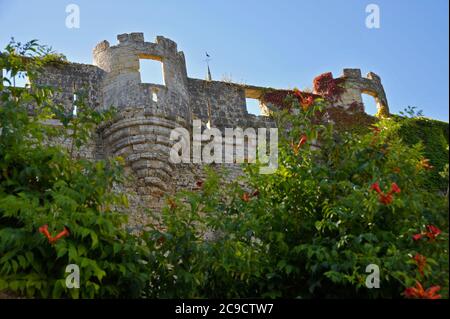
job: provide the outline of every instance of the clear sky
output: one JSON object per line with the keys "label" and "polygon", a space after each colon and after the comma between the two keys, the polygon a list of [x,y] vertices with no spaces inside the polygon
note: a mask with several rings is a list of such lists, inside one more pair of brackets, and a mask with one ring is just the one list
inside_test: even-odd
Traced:
{"label": "clear sky", "polygon": [[[179,49],[185,53],[189,77],[205,78],[205,50],[211,55],[211,68],[213,79],[231,78],[235,82],[280,88],[304,88],[312,86],[312,79],[323,72],[332,71],[335,77],[340,75],[344,67],[359,67],[365,75],[370,70],[380,75],[389,101],[391,112],[396,113],[409,105],[423,110],[426,116],[448,122],[449,116],[449,0],[308,0],[300,1],[270,0],[200,0],[104,1],[96,0],[12,1],[0,0],[0,46],[4,47],[12,35],[20,42],[38,38],[41,43],[50,45],[59,52],[63,53],[73,62],[92,63],[92,48],[104,38],[115,45],[117,34],[131,32],[144,32],[147,41],[153,41],[158,34],[176,41]],[[380,29],[370,29],[365,26],[366,15],[365,8],[372,2],[380,7]],[[65,26],[67,4],[78,4],[80,11],[80,29],[70,29]],[[367,113],[375,113],[369,108]]]}

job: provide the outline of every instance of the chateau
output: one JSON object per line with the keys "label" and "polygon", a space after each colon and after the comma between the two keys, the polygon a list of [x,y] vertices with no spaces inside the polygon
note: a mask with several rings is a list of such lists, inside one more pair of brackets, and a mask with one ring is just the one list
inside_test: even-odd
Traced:
{"label": "chateau", "polygon": [[[174,142],[169,138],[172,129],[182,127],[192,131],[192,120],[197,119],[219,129],[240,127],[267,128],[275,126],[269,116],[271,103],[263,97],[268,92],[288,92],[283,90],[226,82],[188,78],[184,53],[178,50],[176,42],[158,35],[155,42],[145,42],[143,32],[117,35],[118,44],[112,45],[107,41],[99,42],[93,50],[93,65],[69,63],[47,67],[34,84],[51,86],[58,90],[54,97],[55,102],[62,103],[70,110],[77,91],[84,90],[89,105],[100,110],[113,106],[119,111],[115,120],[98,128],[96,138],[80,155],[94,160],[112,156],[122,156],[126,162],[126,171],[134,179],[122,191],[128,195],[133,214],[131,220],[136,226],[144,216],[143,208],[160,209],[164,195],[180,189],[191,189],[196,187],[196,181],[202,178],[202,164],[173,164],[168,159],[170,149]],[[333,80],[344,88],[337,99],[332,99],[326,114],[328,121],[339,121],[336,111],[350,120],[359,116],[375,119],[365,113],[361,95],[368,94],[374,96],[380,114],[389,114],[387,99],[379,76],[371,72],[364,78],[359,69],[344,69],[341,76]],[[140,62],[143,58],[162,62],[164,85],[141,82]],[[259,99],[262,115],[258,116],[247,113],[246,98]],[[310,95],[328,97],[327,89],[322,88],[314,81],[314,91]],[[233,176],[238,175],[240,169],[238,165],[229,164]]]}

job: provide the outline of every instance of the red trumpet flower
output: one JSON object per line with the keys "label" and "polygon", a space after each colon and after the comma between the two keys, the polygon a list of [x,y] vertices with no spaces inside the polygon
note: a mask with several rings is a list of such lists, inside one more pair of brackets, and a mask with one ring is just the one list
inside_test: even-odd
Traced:
{"label": "red trumpet flower", "polygon": [[407,298],[428,299],[440,299],[442,295],[437,295],[436,293],[441,289],[440,286],[433,286],[425,290],[422,285],[418,282],[416,282],[416,286],[414,287],[408,287],[404,292],[405,297]]}
{"label": "red trumpet flower", "polygon": [[303,134],[300,139],[298,145],[300,147],[306,143],[307,141],[307,136]]}
{"label": "red trumpet flower", "polygon": [[391,186],[390,194],[391,193],[400,193],[401,191],[401,190],[396,183],[392,183]]}
{"label": "red trumpet flower", "polygon": [[381,189],[378,182],[376,182],[371,185],[370,189],[376,191],[379,195],[379,200],[382,204],[387,205],[389,205],[393,200],[393,196],[391,196],[395,193],[399,193],[402,191],[401,190],[396,183],[391,183],[391,188],[389,192],[385,194]]}
{"label": "red trumpet flower", "polygon": [[438,235],[442,232],[439,228],[431,224],[426,226],[427,231],[413,235],[412,237],[415,242],[423,237],[429,237],[427,238],[431,241],[434,241]]}
{"label": "red trumpet flower", "polygon": [[70,234],[70,233],[67,227],[64,226],[64,230],[59,233],[54,237],[49,240],[50,243],[53,244],[57,242],[57,241],[63,237],[69,236]]}
{"label": "red trumpet flower", "polygon": [[418,253],[413,257],[413,258],[416,263],[418,267],[419,272],[421,275],[422,276],[424,275],[423,270],[426,264],[426,257]]}
{"label": "red trumpet flower", "polygon": [[296,94],[304,111],[306,111],[314,102],[314,97],[311,95],[304,95],[299,91],[298,90],[298,94]]}
{"label": "red trumpet flower", "polygon": [[379,194],[383,192],[381,190],[378,182],[376,182],[372,184],[370,189],[373,190],[374,190]]}
{"label": "red trumpet flower", "polygon": [[433,225],[428,225],[426,226],[427,230],[426,235],[430,240],[434,240],[442,231],[440,229]]}
{"label": "red trumpet flower", "polygon": [[307,137],[304,133],[300,138],[300,139],[297,145],[295,145],[292,141],[291,144],[291,148],[292,148],[295,155],[297,155],[299,151],[299,150],[307,141]]}
{"label": "red trumpet flower", "polygon": [[382,204],[387,205],[389,205],[391,202],[392,204],[393,198],[391,194],[385,194],[381,193],[379,196],[379,200]]}
{"label": "red trumpet flower", "polygon": [[64,225],[64,230],[59,233],[54,237],[51,236],[48,230],[48,226],[47,224],[40,227],[39,228],[39,232],[43,234],[48,240],[50,244],[53,244],[63,237],[69,236],[70,234],[70,233],[69,229],[65,226]]}
{"label": "red trumpet flower", "polygon": [[40,227],[39,228],[39,232],[41,233],[50,241],[52,237],[51,236],[48,230],[48,225],[46,224]]}

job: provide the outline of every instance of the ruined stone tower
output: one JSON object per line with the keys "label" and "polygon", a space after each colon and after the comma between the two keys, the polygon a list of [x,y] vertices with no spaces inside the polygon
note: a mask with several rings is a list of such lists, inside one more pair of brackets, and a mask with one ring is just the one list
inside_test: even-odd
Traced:
{"label": "ruined stone tower", "polygon": [[[163,37],[157,37],[156,43],[144,42],[143,33],[133,33],[118,35],[118,45],[112,46],[106,41],[99,43],[94,50],[94,65],[106,71],[101,86],[102,101],[101,108],[107,108],[113,106],[119,110],[121,116],[115,123],[104,129],[103,134],[105,151],[108,156],[120,156],[124,157],[135,173],[148,189],[140,189],[140,193],[166,192],[173,187],[172,183],[174,168],[168,159],[171,144],[169,140],[170,131],[178,126],[189,127],[191,116],[187,78],[184,56],[182,52],[178,52],[176,43]],[[163,62],[164,85],[141,83],[140,66],[139,59],[151,58]]]}

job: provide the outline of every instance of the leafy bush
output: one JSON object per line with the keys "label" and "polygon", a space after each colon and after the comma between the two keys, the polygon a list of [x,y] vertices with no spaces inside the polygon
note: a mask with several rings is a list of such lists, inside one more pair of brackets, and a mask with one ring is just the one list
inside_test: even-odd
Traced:
{"label": "leafy bush", "polygon": [[[261,175],[257,165],[246,166],[247,175],[243,180],[252,190],[244,190],[235,182],[223,188],[215,174],[202,183],[201,191],[186,192],[170,199],[161,221],[162,229],[154,228],[148,239],[152,254],[149,296],[190,297],[276,297],[321,298],[366,297],[372,298],[431,297],[448,296],[448,234],[439,230],[448,228],[448,200],[427,187],[428,168],[423,158],[421,145],[408,146],[403,143],[399,135],[401,124],[391,119],[382,120],[366,135],[335,134],[332,127],[313,124],[311,118],[321,106],[318,100],[315,106],[303,112],[296,104],[300,115],[293,116],[285,112],[276,115],[279,127],[291,127],[289,131],[281,131],[279,147],[279,167],[274,175]],[[380,270],[380,289],[367,289],[366,284],[366,266],[376,264]],[[208,233],[213,234],[214,240],[203,240]],[[417,282],[430,291],[418,290]]]}
{"label": "leafy bush", "polygon": [[[142,263],[140,259],[141,246],[136,238],[125,231],[126,216],[120,210],[126,202],[125,197],[113,191],[113,184],[123,182],[122,163],[120,159],[95,162],[76,158],[75,152],[91,138],[93,127],[108,118],[112,114],[98,113],[85,105],[81,92],[77,101],[78,115],[73,116],[71,111],[51,102],[51,90],[47,88],[17,88],[5,85],[7,80],[3,79],[0,85],[0,280],[0,291],[5,290],[28,296],[57,298],[139,296],[144,277],[140,270]],[[48,59],[48,50],[32,41],[23,45],[12,42],[0,56],[0,69],[7,69],[14,77],[21,71],[26,71],[30,80],[52,59]],[[67,264],[77,264],[80,269],[80,289],[67,289],[65,282]],[[45,224],[50,236],[67,228],[69,235],[50,242],[42,233]],[[47,119],[59,119],[64,126],[59,127],[43,124]],[[67,139],[71,143],[66,147],[53,144],[56,137]],[[33,115],[29,116],[30,109]]]}
{"label": "leafy bush", "polygon": [[[218,175],[211,170],[208,178],[204,183],[199,182],[200,192],[182,192],[169,200],[161,215],[154,216],[159,219],[159,227],[155,227],[146,234],[148,243],[151,253],[149,260],[150,283],[145,292],[145,296],[155,298],[193,298],[204,297],[213,298],[226,297],[230,298],[254,296],[258,288],[258,282],[263,271],[266,249],[254,236],[251,230],[254,216],[242,216],[250,211],[242,211],[243,204],[239,199],[239,189],[236,184],[229,184],[225,193],[217,191],[222,182]],[[223,198],[224,193],[229,197],[228,201]]]}

